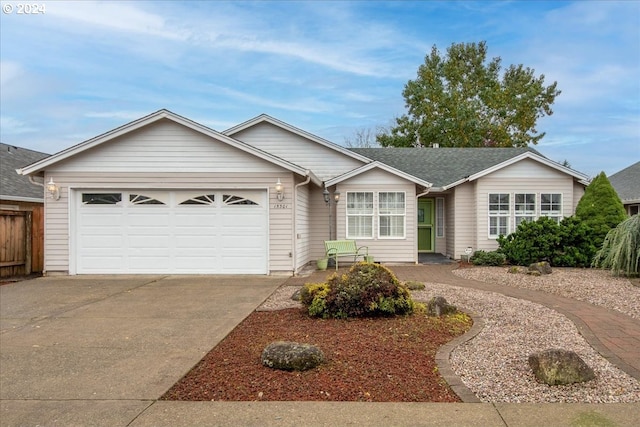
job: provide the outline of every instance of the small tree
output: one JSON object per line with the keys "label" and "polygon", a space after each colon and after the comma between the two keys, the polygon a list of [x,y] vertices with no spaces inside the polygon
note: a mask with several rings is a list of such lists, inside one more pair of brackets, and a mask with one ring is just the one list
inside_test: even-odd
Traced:
{"label": "small tree", "polygon": [[640,215],[636,214],[621,223],[615,228],[609,231],[604,241],[603,245],[594,258],[593,265],[602,268],[610,269],[614,275],[623,275],[631,277],[636,277],[640,275]]}
{"label": "small tree", "polygon": [[593,244],[599,249],[603,241],[608,232],[627,218],[624,207],[617,193],[610,183],[603,171],[595,177],[586,189],[576,208],[575,216],[593,230]]}

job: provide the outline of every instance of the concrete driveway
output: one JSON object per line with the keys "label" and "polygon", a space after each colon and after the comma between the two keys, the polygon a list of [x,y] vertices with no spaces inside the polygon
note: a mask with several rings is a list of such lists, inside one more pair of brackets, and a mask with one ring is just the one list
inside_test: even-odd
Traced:
{"label": "concrete driveway", "polygon": [[284,281],[285,277],[247,276],[97,276],[47,277],[0,286],[0,425],[127,425],[139,414],[178,380]]}

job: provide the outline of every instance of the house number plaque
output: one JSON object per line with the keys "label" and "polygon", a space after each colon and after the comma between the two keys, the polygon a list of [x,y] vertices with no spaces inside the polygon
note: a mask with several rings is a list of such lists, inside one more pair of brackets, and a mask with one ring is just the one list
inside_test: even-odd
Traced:
{"label": "house number plaque", "polygon": [[287,204],[274,204],[273,207],[273,209],[288,209],[289,207],[289,205]]}

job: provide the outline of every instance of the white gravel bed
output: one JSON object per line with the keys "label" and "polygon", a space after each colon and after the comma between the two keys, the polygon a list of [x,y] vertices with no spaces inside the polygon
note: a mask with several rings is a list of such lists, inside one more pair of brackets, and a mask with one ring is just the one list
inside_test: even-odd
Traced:
{"label": "white gravel bed", "polygon": [[526,269],[520,266],[521,272],[516,274],[508,272],[508,268],[502,267],[475,267],[454,270],[453,273],[460,277],[490,283],[551,293],[615,310],[640,320],[640,287],[633,286],[629,279],[611,276],[609,271],[593,269],[559,268],[553,268],[551,275],[535,276],[525,274]]}
{"label": "white gravel bed", "polygon": [[[452,352],[450,362],[454,371],[482,402],[539,403],[577,402],[586,403],[625,403],[640,402],[640,382],[618,369],[601,356],[585,341],[571,321],[559,313],[538,304],[509,297],[496,293],[433,283],[425,283],[425,291],[411,291],[416,300],[425,302],[436,296],[442,296],[462,310],[476,314],[483,318],[485,325],[482,331],[471,340],[459,346]],[[545,350],[551,348],[560,348],[576,351],[595,372],[597,378],[586,383],[563,386],[548,386],[537,382],[528,364],[528,356],[532,353]],[[257,310],[275,310],[301,307],[300,303],[290,298],[300,286],[284,286],[277,289]],[[497,269],[497,275],[503,274],[505,269]],[[469,271],[481,271],[485,268],[474,268]],[[560,271],[554,270],[554,276]]]}
{"label": "white gravel bed", "polygon": [[[454,372],[461,377],[462,381],[482,402],[533,403],[579,402],[584,403],[623,403],[640,402],[640,382],[618,369],[597,353],[582,337],[572,322],[562,315],[541,305],[505,296],[501,294],[427,282],[425,290],[411,292],[417,301],[427,301],[436,296],[442,296],[461,310],[478,314],[486,321],[483,330],[471,340],[459,346],[452,352],[450,360]],[[559,348],[575,351],[595,371],[596,379],[585,383],[563,386],[549,386],[537,382],[528,364],[528,356],[532,353],[545,350],[551,348]]]}

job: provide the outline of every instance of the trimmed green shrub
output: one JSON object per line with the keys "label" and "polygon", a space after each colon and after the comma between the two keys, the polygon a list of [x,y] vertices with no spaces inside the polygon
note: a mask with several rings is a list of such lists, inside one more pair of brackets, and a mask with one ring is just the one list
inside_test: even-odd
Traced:
{"label": "trimmed green shrub", "polygon": [[483,250],[475,251],[470,260],[474,265],[491,266],[500,266],[505,264],[506,260],[506,256],[502,253],[496,251],[486,252]]}
{"label": "trimmed green shrub", "polygon": [[593,230],[592,236],[595,247],[599,249],[607,233],[627,218],[624,207],[617,193],[610,183],[604,172],[599,173],[586,188],[584,194],[576,207],[575,216]]}
{"label": "trimmed green shrub", "polygon": [[527,266],[532,263],[544,260],[551,260],[555,251],[560,245],[561,241],[559,224],[553,220],[546,217],[541,217],[535,221],[527,221],[520,223],[516,232],[498,238],[499,247],[499,252],[505,255],[508,262],[517,265]]}
{"label": "trimmed green shrub", "polygon": [[593,266],[610,269],[614,275],[621,275],[631,277],[636,277],[640,275],[639,269],[640,265],[640,215],[636,214],[621,223],[607,234],[602,247],[595,256]]}
{"label": "trimmed green shrub", "polygon": [[417,305],[412,299],[408,288],[398,280],[390,270],[378,264],[370,263],[357,263],[346,274],[340,275],[335,274],[331,276],[326,284],[313,284],[305,285],[301,294],[301,300],[311,316],[332,317],[339,318],[401,315],[413,313]]}
{"label": "trimmed green shrub", "polygon": [[587,224],[576,217],[571,216],[562,220],[558,229],[560,240],[559,246],[555,248],[553,255],[550,256],[550,262],[553,266],[574,267],[589,267],[597,251],[597,248],[594,242],[595,238],[593,229]]}
{"label": "trimmed green shrub", "polygon": [[510,264],[525,266],[541,261],[548,261],[551,265],[561,267],[589,267],[597,250],[593,229],[581,220],[575,217],[566,217],[559,223],[546,217],[542,217],[535,221],[522,222],[514,233],[507,236],[498,237],[499,252],[503,253]]}

